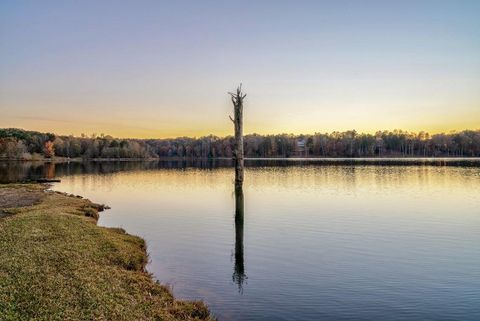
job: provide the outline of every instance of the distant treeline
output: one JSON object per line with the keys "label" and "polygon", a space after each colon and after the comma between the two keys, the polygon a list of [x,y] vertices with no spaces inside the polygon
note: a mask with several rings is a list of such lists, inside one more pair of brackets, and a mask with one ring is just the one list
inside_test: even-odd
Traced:
{"label": "distant treeline", "polygon": [[[467,130],[456,132],[430,135],[425,132],[413,133],[401,130],[387,131],[379,131],[374,134],[364,134],[353,131],[325,133],[316,133],[312,135],[298,135],[288,134],[266,135],[251,134],[244,137],[245,157],[387,157],[418,156],[423,157],[480,156],[480,130]],[[170,139],[117,139],[110,136],[96,135],[76,137],[72,136],[61,136],[49,133],[43,133],[18,129],[0,129],[0,158],[13,159],[38,159],[58,157],[81,158],[153,158],[162,157],[205,158],[232,157],[233,137],[208,136],[197,138],[182,137]]]}

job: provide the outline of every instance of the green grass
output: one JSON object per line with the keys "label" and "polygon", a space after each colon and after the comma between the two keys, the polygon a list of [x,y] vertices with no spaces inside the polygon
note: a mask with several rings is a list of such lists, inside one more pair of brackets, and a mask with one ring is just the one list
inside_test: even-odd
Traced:
{"label": "green grass", "polygon": [[[46,192],[38,204],[7,211],[10,215],[0,219],[0,320],[212,320],[208,310],[202,302],[176,301],[168,288],[153,281],[151,276],[143,270],[147,261],[145,242],[141,238],[126,234],[124,230],[100,227],[96,225],[97,211],[98,206],[87,200],[53,192]],[[35,185],[28,185],[27,189],[34,190],[43,188]],[[13,186],[18,189],[19,198],[23,187]]]}

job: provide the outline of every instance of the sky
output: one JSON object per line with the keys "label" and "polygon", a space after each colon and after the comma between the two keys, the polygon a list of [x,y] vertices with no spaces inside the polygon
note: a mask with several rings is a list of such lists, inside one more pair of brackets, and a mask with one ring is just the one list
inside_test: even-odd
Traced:
{"label": "sky", "polygon": [[332,1],[99,1],[20,1],[0,0],[0,127],[13,127],[64,134],[106,134],[118,137],[152,138],[233,134],[233,127],[228,117],[233,108],[227,94],[241,82],[247,95],[244,108],[245,133],[308,133],[352,130],[371,133],[381,129],[438,132],[480,128],[480,0]]}

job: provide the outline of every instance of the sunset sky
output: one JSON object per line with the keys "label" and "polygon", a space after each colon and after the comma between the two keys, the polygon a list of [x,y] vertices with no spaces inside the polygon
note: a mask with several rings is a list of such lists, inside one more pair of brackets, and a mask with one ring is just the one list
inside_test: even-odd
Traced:
{"label": "sunset sky", "polygon": [[247,94],[245,109],[245,133],[308,133],[355,129],[360,132],[373,132],[379,129],[427,130],[432,133],[455,130],[480,128],[480,1],[443,0],[381,1],[71,1],[15,1],[1,0],[0,5],[0,127],[16,127],[62,134],[101,133],[119,137],[169,137],[213,134],[222,136],[233,133],[228,117],[233,107],[227,95],[241,81]]}

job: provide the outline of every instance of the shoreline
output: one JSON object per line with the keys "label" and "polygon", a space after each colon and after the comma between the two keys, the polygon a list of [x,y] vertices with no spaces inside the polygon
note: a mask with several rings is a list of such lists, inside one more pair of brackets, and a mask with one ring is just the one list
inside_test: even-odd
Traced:
{"label": "shoreline", "polygon": [[214,320],[205,304],[199,301],[185,301],[175,299],[170,289],[154,280],[153,275],[146,271],[148,256],[145,242],[142,238],[128,234],[124,229],[103,227],[96,225],[100,212],[107,208],[82,197],[50,190],[47,184],[0,184],[0,279],[0,309],[5,320],[27,319],[50,320],[74,319],[79,320],[105,319],[110,320]]}
{"label": "shoreline", "polygon": [[[147,158],[66,158],[56,157],[54,158],[28,159],[16,158],[0,158],[0,162],[13,162],[64,163],[74,162],[78,163],[87,162],[142,162],[165,161],[217,161],[233,160],[232,158],[222,157],[169,157]],[[413,160],[429,160],[433,161],[438,160],[480,160],[480,156],[395,156],[364,157],[280,157],[245,157],[244,160],[256,160],[267,161],[272,160],[313,161],[368,161],[383,160],[387,161],[392,160],[402,160],[406,161]]]}

